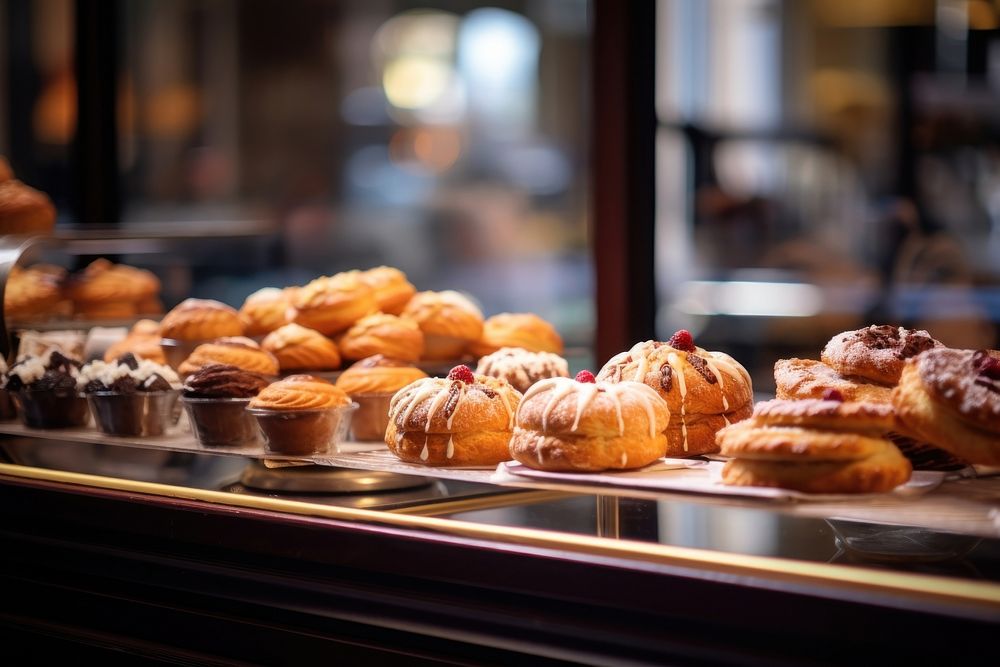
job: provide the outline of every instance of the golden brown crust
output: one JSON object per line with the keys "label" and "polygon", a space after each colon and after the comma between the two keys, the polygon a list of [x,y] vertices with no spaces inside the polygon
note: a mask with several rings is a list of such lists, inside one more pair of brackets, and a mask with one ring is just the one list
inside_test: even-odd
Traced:
{"label": "golden brown crust", "polygon": [[138,303],[157,296],[161,287],[159,279],[151,272],[122,264],[115,264],[102,258],[93,262],[80,273],[72,277],[68,285],[68,295],[73,300],[77,310],[82,312],[107,311],[109,302],[129,307],[133,314],[139,312]]}
{"label": "golden brown crust", "polygon": [[356,321],[378,309],[372,288],[361,280],[359,271],[348,271],[329,277],[321,277],[296,290],[292,297],[292,321],[303,326],[316,330],[325,335],[333,335],[348,328]]}
{"label": "golden brown crust", "polygon": [[424,350],[424,336],[416,322],[386,313],[374,313],[361,318],[343,334],[339,341],[341,351],[346,358],[356,360],[379,354],[392,358],[408,361],[416,361],[421,358]]}
{"label": "golden brown crust", "polygon": [[337,379],[336,385],[352,396],[369,394],[394,393],[411,383],[427,377],[426,373],[404,361],[387,358],[382,355],[373,355],[354,364],[343,372]]}
{"label": "golden brown crust", "polygon": [[210,364],[220,364],[234,366],[241,369],[263,375],[273,376],[279,373],[279,365],[277,359],[270,353],[261,349],[257,343],[250,339],[242,337],[228,337],[198,346],[178,368],[179,373],[185,375],[193,373]]}
{"label": "golden brown crust", "polygon": [[587,472],[607,470],[635,469],[648,465],[662,457],[666,446],[665,436],[660,432],[649,438],[648,433],[640,436],[621,437],[615,436],[591,436],[567,434],[549,435],[533,430],[515,428],[509,444],[510,456],[524,465],[536,469],[554,471],[576,471]]}
{"label": "golden brown crust", "polygon": [[379,310],[387,314],[399,315],[416,292],[416,288],[408,281],[406,275],[398,269],[385,266],[380,266],[361,272],[361,279],[372,288]]}
{"label": "golden brown crust", "polygon": [[751,419],[718,431],[717,437],[723,455],[742,459],[797,462],[858,460],[869,457],[881,451],[888,441],[881,437],[841,431],[827,431],[811,428],[758,425]]}
{"label": "golden brown crust", "polygon": [[479,310],[469,299],[455,291],[444,291],[438,292],[427,291],[417,293],[407,304],[400,316],[416,321],[424,335],[425,345],[423,358],[429,360],[454,359],[460,357],[466,350],[469,344],[479,339],[483,328],[483,318]]}
{"label": "golden brown crust", "polygon": [[507,380],[517,391],[525,392],[536,382],[548,378],[569,376],[568,365],[565,359],[553,353],[545,352],[532,352],[519,348],[503,348],[481,358],[476,369],[477,373]]}
{"label": "golden brown crust", "polygon": [[263,288],[249,295],[240,309],[239,313],[245,324],[245,336],[262,336],[274,331],[288,323],[288,312],[291,305],[287,291],[279,288]]}
{"label": "golden brown crust", "polygon": [[519,348],[534,352],[548,352],[558,354],[563,352],[563,342],[557,331],[550,323],[532,313],[500,313],[489,318],[484,322],[482,334],[479,340],[470,345],[470,352],[477,357],[488,355],[504,347]]}
{"label": "golden brown crust", "polygon": [[[971,424],[1000,434],[1000,360],[993,362],[988,351],[957,350],[942,348],[929,351],[914,359],[921,384],[934,400],[944,405]],[[999,367],[988,373],[982,365],[987,360]]]}
{"label": "golden brown crust", "polygon": [[104,360],[109,363],[126,353],[131,353],[141,359],[146,359],[156,363],[166,365],[166,359],[160,344],[160,337],[156,335],[134,335],[130,334],[123,339],[109,346],[104,355]]}
{"label": "golden brown crust", "polygon": [[778,487],[810,493],[873,493],[886,492],[908,481],[912,470],[910,464],[891,443],[885,440],[885,446],[877,453],[864,459],[841,461],[823,461],[805,464],[782,461],[751,460],[740,458],[731,459],[723,467],[722,476],[723,482],[728,485]]}
{"label": "golden brown crust", "polygon": [[63,297],[61,284],[63,275],[34,267],[23,269],[14,267],[9,274],[4,295],[4,309],[7,317],[17,320],[27,320],[36,319],[55,314]]}
{"label": "golden brown crust", "polygon": [[755,404],[753,411],[753,423],[759,426],[795,426],[840,431],[887,433],[895,427],[894,411],[891,405],[872,403],[815,399],[791,400],[776,399]]}
{"label": "golden brown crust", "polygon": [[15,179],[0,182],[0,234],[50,234],[55,224],[56,210],[48,196]]}
{"label": "golden brown crust", "polygon": [[425,433],[457,433],[467,431],[511,431],[514,424],[514,416],[522,396],[504,381],[477,375],[473,384],[442,378],[425,378],[409,384],[395,394],[390,405],[390,417],[399,432],[419,431]]}
{"label": "golden brown crust", "polygon": [[169,339],[193,341],[198,340],[210,340],[222,337],[243,335],[244,325],[237,311],[231,307],[218,301],[189,298],[182,302],[163,317],[160,326],[161,337]]}
{"label": "golden brown crust", "polygon": [[494,466],[510,458],[508,445],[511,435],[509,430],[493,431],[485,430],[467,431],[449,434],[414,432],[399,432],[394,424],[390,422],[385,436],[385,440],[391,452],[403,461],[416,464],[438,467],[471,466]]}
{"label": "golden brown crust", "polygon": [[930,336],[927,331],[908,329],[886,325],[873,325],[859,330],[844,332],[833,337],[827,344],[821,354],[822,361],[842,375],[856,376],[886,385],[893,385],[898,382],[906,360],[934,347],[943,347],[941,343]]}
{"label": "golden brown crust", "polygon": [[719,452],[719,447],[716,441],[716,434],[719,430],[748,418],[752,411],[752,405],[748,403],[737,409],[721,415],[672,415],[670,424],[666,431],[668,444],[665,456],[673,458],[683,458]]}
{"label": "golden brown crust", "polygon": [[251,400],[248,407],[253,408],[294,411],[333,408],[347,406],[352,402],[344,391],[323,379],[308,375],[292,375],[269,385]]}
{"label": "golden brown crust", "polygon": [[340,353],[335,342],[314,330],[293,323],[287,324],[268,334],[261,343],[262,349],[272,354],[277,360],[282,371],[297,370],[327,370],[339,368],[341,361]]}
{"label": "golden brown crust", "polygon": [[774,369],[777,399],[796,399],[821,398],[826,390],[831,389],[840,392],[846,402],[873,402],[890,404],[891,387],[870,382],[859,378],[845,377],[829,366],[817,360],[792,358],[776,361]]}

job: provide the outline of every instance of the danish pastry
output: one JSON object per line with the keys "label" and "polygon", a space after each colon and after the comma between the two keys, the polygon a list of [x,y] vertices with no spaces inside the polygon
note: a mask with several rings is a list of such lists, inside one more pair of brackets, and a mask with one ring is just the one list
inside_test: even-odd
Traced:
{"label": "danish pastry", "polygon": [[335,384],[351,396],[360,395],[389,393],[393,394],[407,385],[427,377],[426,373],[404,361],[388,358],[382,355],[374,355],[357,362],[342,372]]}
{"label": "danish pastry", "polygon": [[406,275],[398,269],[385,266],[380,266],[361,272],[360,276],[362,281],[372,288],[379,310],[385,313],[396,315],[400,313],[416,292],[416,288],[408,281]]}
{"label": "danish pastry", "polygon": [[244,334],[248,336],[263,336],[279,328],[288,323],[288,313],[290,306],[289,294],[286,290],[270,287],[258,290],[247,297],[240,309],[239,313],[245,324]]}
{"label": "danish pastry", "polygon": [[476,373],[507,380],[514,388],[523,393],[536,382],[543,379],[569,376],[568,365],[565,359],[553,353],[545,352],[533,352],[519,348],[504,347],[480,359],[476,369]]}
{"label": "danish pastry", "polygon": [[723,455],[733,457],[723,466],[722,479],[725,484],[741,486],[765,486],[785,488],[810,493],[868,493],[888,491],[910,479],[911,464],[883,434],[894,426],[892,407],[884,404],[815,399],[792,401],[779,399],[757,404],[750,419],[720,430],[717,436]]}
{"label": "danish pastry", "polygon": [[189,375],[210,364],[230,365],[247,371],[273,377],[279,373],[279,363],[272,354],[264,350],[253,340],[243,337],[224,337],[211,342],[199,345],[178,368],[178,372],[183,375]]}
{"label": "danish pastry", "polygon": [[672,417],[667,432],[668,444],[666,456],[680,457],[717,452],[715,433],[721,428],[749,417],[752,410],[752,384],[748,372],[729,355],[696,347],[689,332],[682,330],[674,334],[669,342],[647,341],[635,345],[629,351],[618,354],[607,362],[596,377],[600,381],[614,382],[629,381],[644,382],[668,402]]}
{"label": "danish pastry", "polygon": [[859,330],[844,332],[833,337],[827,344],[821,354],[821,360],[840,374],[846,376],[855,376],[886,385],[898,384],[906,360],[926,350],[944,346],[925,331],[908,329],[886,325],[873,325]]}
{"label": "danish pastry", "polygon": [[547,352],[558,354],[563,353],[563,341],[553,326],[538,316],[530,313],[502,313],[490,317],[484,322],[481,338],[470,346],[470,352],[478,357],[485,356],[505,347],[520,348],[535,352]]}
{"label": "danish pastry", "polygon": [[352,271],[316,279],[296,291],[292,298],[292,321],[303,326],[316,330],[325,335],[333,335],[348,328],[356,321],[378,309],[372,288],[361,280],[359,271]]}
{"label": "danish pastry", "polygon": [[354,360],[381,354],[387,357],[407,361],[417,361],[422,356],[424,349],[424,335],[415,321],[385,313],[374,313],[361,318],[345,332],[339,340],[340,350],[346,358]]}
{"label": "danish pastry", "polygon": [[560,377],[541,380],[533,385],[524,396],[516,414],[516,426],[510,442],[510,455],[524,465],[537,469],[559,471],[598,471],[612,469],[631,469],[645,466],[662,457],[667,447],[665,432],[670,420],[669,406],[654,390],[642,383],[627,381],[616,383],[595,383],[593,374],[583,371],[574,379]]}
{"label": "danish pastry", "polygon": [[267,335],[261,343],[262,349],[275,357],[282,371],[310,369],[315,370],[330,370],[339,368],[342,360],[337,346],[333,341],[314,330],[292,323],[283,326]]}
{"label": "danish pastry", "polygon": [[905,364],[899,385],[893,390],[892,400],[905,434],[911,433],[972,463],[1000,465],[1000,353],[982,350],[978,351],[937,348],[925,351]]}
{"label": "danish pastry", "polygon": [[774,372],[777,399],[788,399],[822,398],[825,392],[832,390],[838,391],[845,401],[857,401],[883,403],[887,404],[891,402],[891,387],[876,383],[856,377],[845,377],[829,366],[818,360],[792,358],[779,360],[775,363]]}
{"label": "danish pastry", "polygon": [[512,434],[514,419],[521,395],[505,381],[474,374],[468,367],[460,366],[452,370],[447,378],[425,378],[408,385],[395,394],[390,403],[390,421],[384,438],[391,452],[403,461],[430,466],[493,466],[509,458],[508,444]]}
{"label": "danish pastry", "polygon": [[457,292],[448,290],[439,292],[427,291],[417,293],[408,303],[401,314],[402,317],[415,321],[424,334],[424,360],[445,360],[460,358],[472,342],[479,340],[483,329],[483,318],[481,312],[469,299]]}
{"label": "danish pastry", "polygon": [[222,337],[243,336],[244,325],[237,311],[228,305],[212,300],[189,298],[182,302],[164,316],[160,324],[160,334],[163,338],[187,341],[210,340]]}

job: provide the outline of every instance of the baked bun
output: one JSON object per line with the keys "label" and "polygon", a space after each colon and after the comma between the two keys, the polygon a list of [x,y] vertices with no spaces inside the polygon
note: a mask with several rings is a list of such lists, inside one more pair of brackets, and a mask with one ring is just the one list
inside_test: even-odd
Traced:
{"label": "baked bun", "polygon": [[611,382],[631,381],[642,382],[654,389],[669,404],[672,417],[667,433],[668,443],[666,457],[681,457],[718,452],[714,433],[719,429],[748,417],[752,409],[752,386],[750,376],[742,366],[726,353],[708,351],[695,346],[688,332],[680,331],[671,338],[671,342],[645,341],[610,359],[598,373],[597,380]]}
{"label": "baked bun", "polygon": [[363,282],[372,288],[378,308],[382,312],[395,315],[399,314],[416,292],[416,288],[408,281],[406,275],[398,269],[385,266],[380,266],[361,272],[360,277]]}
{"label": "baked bun", "polygon": [[913,434],[971,463],[1000,465],[1000,353],[982,350],[978,351],[935,348],[926,351],[906,363],[898,387],[892,391],[892,400],[905,435]]}
{"label": "baked bun", "polygon": [[0,234],[50,234],[56,222],[56,210],[48,196],[14,178],[0,182]]}
{"label": "baked bun", "polygon": [[211,340],[222,337],[243,336],[244,325],[237,311],[228,305],[212,300],[189,298],[182,302],[164,316],[160,325],[160,333],[163,338],[188,341]]}
{"label": "baked bun", "polygon": [[791,358],[775,362],[774,371],[777,399],[788,399],[822,398],[825,393],[831,390],[839,392],[845,401],[857,401],[889,404],[891,400],[891,387],[876,383],[856,377],[845,377],[829,366],[817,360]]}
{"label": "baked bun", "polygon": [[535,352],[547,352],[558,354],[563,353],[563,341],[552,325],[536,315],[528,313],[502,313],[490,317],[485,321],[481,338],[470,346],[470,352],[477,357],[488,355],[504,347],[519,348]]}
{"label": "baked bun", "polygon": [[567,360],[555,354],[547,352],[533,352],[519,348],[504,347],[480,359],[476,369],[476,373],[507,380],[514,388],[523,393],[536,382],[543,379],[569,376]]}
{"label": "baked bun", "polygon": [[479,340],[483,329],[483,318],[481,312],[468,298],[457,292],[447,290],[438,292],[430,291],[418,292],[408,303],[400,315],[416,322],[424,335],[424,349],[423,360],[446,360],[460,358],[472,342]]}
{"label": "baked bun", "polygon": [[128,352],[139,358],[148,360],[162,365],[166,363],[165,355],[160,345],[159,324],[152,320],[144,319],[136,322],[128,333],[126,337],[108,347],[104,355],[104,361],[110,363]]}
{"label": "baked bun", "polygon": [[89,319],[127,319],[145,311],[141,309],[157,301],[161,286],[158,278],[152,272],[121,264],[115,264],[101,257],[93,262],[85,269],[71,278],[68,284],[67,293],[73,303],[75,313]]}
{"label": "baked bun", "polygon": [[262,349],[270,353],[277,359],[281,371],[300,370],[308,369],[315,370],[332,370],[340,367],[341,357],[337,346],[333,341],[314,330],[293,323],[287,324],[268,334],[261,343]]}
{"label": "baked bun", "polygon": [[63,297],[62,282],[66,272],[55,272],[35,267],[23,269],[14,266],[9,273],[4,294],[4,306],[5,316],[12,320],[30,321],[44,319],[59,313]]}
{"label": "baked bun", "polygon": [[418,380],[428,377],[423,371],[402,360],[388,358],[382,355],[374,355],[357,362],[342,372],[335,384],[351,396],[355,395],[393,393]]}
{"label": "baked bun", "polygon": [[871,493],[888,491],[910,479],[912,469],[909,462],[883,434],[894,426],[892,407],[884,404],[808,399],[793,401],[779,399],[757,404],[750,419],[720,430],[717,437],[723,455],[733,457],[723,466],[722,481],[728,485],[780,487],[810,493]]}
{"label": "baked bun", "polygon": [[474,374],[465,366],[452,370],[448,378],[429,378],[418,380],[398,391],[390,402],[390,422],[384,438],[391,452],[403,461],[431,466],[492,466],[509,459],[508,445],[521,395],[505,381]]}
{"label": "baked bun", "polygon": [[523,397],[516,416],[516,425],[510,444],[510,454],[517,461],[531,468],[558,471],[593,471],[641,468],[663,457],[667,444],[665,433],[670,419],[669,407],[652,388],[637,382],[604,383],[584,382],[560,377],[542,380],[534,384]]}
{"label": "baked bun", "polygon": [[373,313],[362,318],[352,325],[339,339],[340,348],[345,358],[356,360],[379,354],[392,358],[407,361],[417,361],[424,352],[424,335],[415,321],[385,313]]}
{"label": "baked bun", "polygon": [[288,312],[291,305],[288,291],[277,288],[270,287],[260,289],[248,296],[238,312],[244,323],[244,334],[248,336],[263,336],[283,326],[288,323]]}
{"label": "baked bun", "polygon": [[350,405],[351,401],[345,392],[326,380],[308,375],[292,375],[268,385],[249,401],[248,408],[295,411],[300,410],[314,410],[341,407]]}
{"label": "baked bun", "polygon": [[251,372],[274,377],[279,371],[278,360],[271,354],[263,349],[253,340],[243,337],[224,337],[211,342],[199,345],[178,368],[178,372],[183,375],[189,375],[210,364],[230,365]]}
{"label": "baked bun", "polygon": [[352,271],[316,279],[296,291],[292,298],[292,321],[303,326],[316,330],[325,335],[333,335],[348,328],[356,321],[378,309],[372,288],[361,280],[359,271]]}
{"label": "baked bun", "polygon": [[858,377],[887,385],[898,384],[905,361],[926,350],[944,346],[925,331],[885,325],[873,325],[859,330],[844,332],[833,337],[827,344],[821,354],[822,361],[842,375]]}
{"label": "baked bun", "polygon": [[1,184],[10,180],[13,178],[13,172],[7,160],[2,156],[0,156],[0,184]]}

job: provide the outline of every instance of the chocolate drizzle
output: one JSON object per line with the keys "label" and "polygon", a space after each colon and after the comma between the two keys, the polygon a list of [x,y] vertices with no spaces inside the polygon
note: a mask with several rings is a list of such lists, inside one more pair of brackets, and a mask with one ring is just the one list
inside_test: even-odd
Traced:
{"label": "chocolate drizzle", "polygon": [[660,368],[659,386],[665,393],[669,393],[672,387],[673,381],[673,371],[669,363],[664,363]]}
{"label": "chocolate drizzle", "polygon": [[446,420],[451,418],[457,408],[457,406],[462,394],[462,387],[463,383],[458,380],[453,381],[449,390],[448,398],[442,411],[443,416]]}
{"label": "chocolate drizzle", "polygon": [[707,362],[702,358],[694,354],[687,354],[687,360],[704,379],[710,384],[714,384],[719,381],[708,366]]}

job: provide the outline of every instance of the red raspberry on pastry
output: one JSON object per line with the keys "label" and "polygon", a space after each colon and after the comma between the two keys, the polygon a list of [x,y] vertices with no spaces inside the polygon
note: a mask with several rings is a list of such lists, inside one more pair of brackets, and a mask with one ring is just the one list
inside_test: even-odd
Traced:
{"label": "red raspberry on pastry", "polygon": [[575,377],[576,382],[596,384],[596,379],[592,372],[588,370],[581,370]]}
{"label": "red raspberry on pastry", "polygon": [[696,349],[693,339],[692,334],[687,330],[682,329],[673,334],[669,341],[670,346],[678,350],[689,352],[694,352]]}
{"label": "red raspberry on pastry", "polygon": [[459,380],[466,384],[472,384],[476,381],[472,371],[467,365],[459,365],[451,369],[447,377],[450,380]]}

